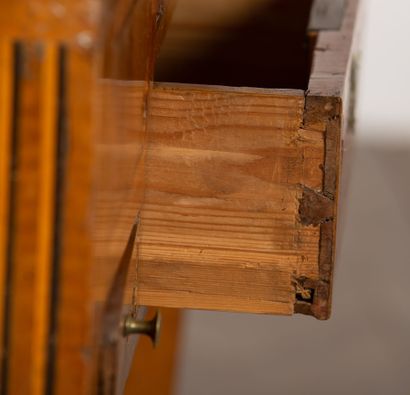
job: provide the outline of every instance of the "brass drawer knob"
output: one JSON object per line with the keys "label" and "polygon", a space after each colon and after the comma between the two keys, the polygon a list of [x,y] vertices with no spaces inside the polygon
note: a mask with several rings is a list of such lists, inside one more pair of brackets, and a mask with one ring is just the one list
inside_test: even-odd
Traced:
{"label": "brass drawer knob", "polygon": [[146,321],[136,319],[129,315],[125,318],[123,328],[123,335],[126,336],[137,334],[149,336],[155,348],[159,341],[161,326],[161,320],[162,322],[161,313],[157,311],[153,319]]}

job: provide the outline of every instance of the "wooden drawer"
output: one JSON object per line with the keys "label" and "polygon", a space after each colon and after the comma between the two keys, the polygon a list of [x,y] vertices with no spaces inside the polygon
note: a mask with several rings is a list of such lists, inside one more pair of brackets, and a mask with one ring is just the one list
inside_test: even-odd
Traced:
{"label": "wooden drawer", "polygon": [[[350,74],[357,1],[348,0],[333,23],[333,30],[306,32],[311,1],[298,1],[298,7],[288,1],[271,2],[268,7],[260,2],[241,4],[253,17],[231,21],[232,14],[219,5],[222,16],[217,20],[211,18],[213,2],[180,0],[159,55],[157,81],[151,94],[148,113],[148,148],[146,154],[146,186],[139,238],[137,273],[138,300],[144,305],[276,314],[305,313],[324,320],[329,317],[336,244],[337,215],[343,139],[349,126],[350,106]],[[323,2],[317,2],[315,11],[322,10]],[[204,14],[193,12],[203,6]],[[315,23],[326,23],[326,18]],[[259,87],[242,87],[251,84]]]}

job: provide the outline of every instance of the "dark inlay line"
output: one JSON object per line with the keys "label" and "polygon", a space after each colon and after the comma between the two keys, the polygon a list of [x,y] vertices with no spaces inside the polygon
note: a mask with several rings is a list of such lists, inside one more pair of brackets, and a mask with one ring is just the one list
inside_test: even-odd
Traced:
{"label": "dark inlay line", "polygon": [[13,274],[13,264],[15,241],[16,215],[17,181],[17,174],[19,162],[18,148],[18,144],[20,124],[20,106],[21,84],[23,65],[23,45],[19,42],[15,42],[13,48],[13,68],[12,72],[13,80],[13,95],[11,131],[11,142],[10,146],[11,158],[9,172],[8,220],[8,236],[5,261],[6,261],[4,291],[4,315],[3,319],[4,325],[4,330],[2,342],[3,354],[1,357],[1,372],[0,395],[8,395],[9,349],[9,345],[11,330],[11,316],[13,296],[12,288]]}
{"label": "dark inlay line", "polygon": [[54,227],[52,260],[51,271],[50,314],[48,344],[48,349],[46,373],[45,395],[51,395],[54,393],[57,341],[58,324],[59,292],[61,264],[61,256],[63,225],[63,214],[64,192],[68,135],[67,119],[67,71],[66,67],[67,57],[67,49],[62,44],[59,48],[58,58],[58,62],[57,123],[56,121],[57,144],[55,153],[56,157],[55,188]]}

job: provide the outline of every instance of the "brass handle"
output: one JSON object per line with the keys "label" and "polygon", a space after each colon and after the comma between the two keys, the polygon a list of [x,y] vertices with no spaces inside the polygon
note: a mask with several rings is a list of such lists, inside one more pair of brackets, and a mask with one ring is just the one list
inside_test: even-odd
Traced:
{"label": "brass handle", "polygon": [[161,320],[162,322],[161,313],[157,311],[153,319],[148,321],[138,320],[129,315],[125,318],[123,328],[123,335],[126,336],[137,334],[141,334],[150,337],[154,347],[156,347],[159,341],[161,326]]}

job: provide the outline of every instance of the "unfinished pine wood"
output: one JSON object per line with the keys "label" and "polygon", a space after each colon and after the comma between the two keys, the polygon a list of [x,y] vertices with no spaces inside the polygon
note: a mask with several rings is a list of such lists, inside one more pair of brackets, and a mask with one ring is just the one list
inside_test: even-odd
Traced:
{"label": "unfinished pine wood", "polygon": [[302,91],[279,91],[191,86],[187,85],[156,85],[150,103],[149,142],[146,163],[146,189],[139,249],[138,278],[138,299],[141,304],[267,313],[292,314],[295,301],[295,283],[299,277],[318,278],[318,229],[301,226],[298,219],[299,200],[302,196],[303,186],[320,190],[323,176],[319,165],[323,163],[324,137],[323,132],[303,129],[304,96]]}

